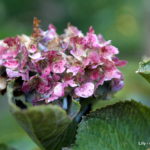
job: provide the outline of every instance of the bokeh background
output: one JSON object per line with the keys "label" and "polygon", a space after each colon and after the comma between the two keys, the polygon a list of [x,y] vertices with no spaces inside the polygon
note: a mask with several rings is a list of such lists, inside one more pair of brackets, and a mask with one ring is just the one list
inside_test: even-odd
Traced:
{"label": "bokeh background", "polygon": [[[41,21],[41,28],[46,29],[49,23],[53,23],[57,27],[58,33],[62,33],[67,24],[70,23],[76,26],[80,29],[85,33],[91,25],[94,27],[96,33],[102,33],[106,40],[112,40],[113,45],[119,48],[120,52],[119,57],[122,59],[128,60],[128,65],[122,69],[121,69],[124,74],[125,78],[125,85],[124,89],[116,94],[116,97],[120,99],[134,99],[143,103],[150,106],[150,87],[146,81],[141,77],[135,73],[138,67],[138,62],[145,56],[150,57],[150,0],[144,0],[102,0],[42,0],[0,0],[0,39],[10,36],[14,36],[18,34],[25,34],[30,35],[32,32],[32,21],[34,16],[38,17]],[[4,142],[14,146],[19,149],[24,150],[36,149],[36,146],[18,125],[14,119],[9,112],[8,107],[7,100],[5,96],[0,96],[0,143]]]}

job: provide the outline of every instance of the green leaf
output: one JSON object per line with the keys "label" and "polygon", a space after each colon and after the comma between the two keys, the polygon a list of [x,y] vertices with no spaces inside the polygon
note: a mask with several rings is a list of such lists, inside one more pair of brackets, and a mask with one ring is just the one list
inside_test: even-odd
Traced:
{"label": "green leaf", "polygon": [[64,110],[60,107],[56,105],[48,104],[50,105],[45,105],[35,106],[29,107],[25,109],[22,109],[15,104],[14,102],[14,98],[12,98],[12,88],[8,88],[9,93],[8,94],[10,109],[12,113],[23,128],[42,150],[61,150],[63,146],[64,147],[69,146],[74,141],[77,125],[66,112],[65,110]]}
{"label": "green leaf", "polygon": [[[73,146],[72,150],[145,150],[150,147],[149,143],[150,141],[150,108],[149,108],[145,106],[140,103],[133,101],[126,101],[124,102],[120,102],[113,105],[110,105],[106,107],[91,113],[86,117],[85,117],[79,125],[78,132],[76,139],[75,145]],[[142,142],[148,143],[146,145],[142,145]]]}
{"label": "green leaf", "polygon": [[150,57],[149,59],[145,59],[141,62],[139,64],[139,68],[137,72],[138,73],[144,77],[149,83],[150,81]]}
{"label": "green leaf", "polygon": [[121,101],[125,101],[126,100],[115,99],[117,98],[113,98],[109,100],[99,100],[95,103],[94,103],[92,107],[92,111],[94,111],[98,109],[100,109],[109,105],[112,105]]}
{"label": "green leaf", "polygon": [[0,144],[0,150],[17,150],[15,149],[10,147],[5,144],[1,143]]}
{"label": "green leaf", "polygon": [[63,142],[65,137],[65,133],[68,128],[69,124],[71,123],[71,119],[67,116],[66,112],[60,108],[61,107],[51,105],[43,106],[42,105],[40,106],[33,107],[26,109],[28,110],[14,110],[12,106],[12,112],[15,117],[21,125],[33,140],[43,149],[50,150],[48,149],[55,150],[59,150],[64,144]]}

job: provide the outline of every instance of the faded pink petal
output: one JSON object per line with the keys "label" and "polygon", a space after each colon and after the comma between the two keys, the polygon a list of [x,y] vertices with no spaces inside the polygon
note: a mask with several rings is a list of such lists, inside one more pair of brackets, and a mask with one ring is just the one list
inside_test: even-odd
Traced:
{"label": "faded pink petal", "polygon": [[11,78],[20,77],[21,75],[18,71],[14,71],[8,68],[7,67],[6,72],[9,78]]}
{"label": "faded pink petal", "polygon": [[3,66],[3,62],[4,62],[1,58],[0,60],[0,66]]}
{"label": "faded pink petal", "polygon": [[56,32],[56,27],[52,24],[51,23],[48,27],[48,30],[55,32]]}
{"label": "faded pink petal", "polygon": [[24,70],[24,72],[21,72],[20,75],[22,78],[22,80],[26,81],[29,80],[29,71],[28,70]]}
{"label": "faded pink petal", "polygon": [[53,91],[53,95],[60,97],[64,96],[64,87],[62,83],[56,83],[58,84],[54,87]]}
{"label": "faded pink petal", "polygon": [[76,48],[71,50],[70,53],[70,54],[74,56],[77,60],[82,61],[82,57],[86,57],[86,52],[80,47],[76,47]]}
{"label": "faded pink petal", "polygon": [[95,69],[91,71],[90,75],[90,79],[93,80],[98,80],[100,77],[100,73],[99,69]]}
{"label": "faded pink petal", "polygon": [[90,60],[89,56],[88,58],[83,59],[83,63],[84,67],[88,66],[89,65],[91,60]]}
{"label": "faded pink petal", "polygon": [[75,36],[83,36],[82,32],[76,27],[71,25],[70,24],[66,30],[65,28],[65,32],[66,36],[74,37]]}
{"label": "faded pink petal", "polygon": [[101,55],[97,53],[99,52],[93,51],[91,52],[90,52],[88,57],[89,57],[91,63],[97,64],[100,63],[100,56],[98,55]]}
{"label": "faded pink petal", "polygon": [[42,76],[46,76],[50,75],[51,70],[52,70],[50,66],[48,66],[42,70]]}
{"label": "faded pink petal", "polygon": [[80,70],[82,68],[79,66],[72,66],[67,69],[67,73],[72,73],[74,77]]}
{"label": "faded pink petal", "polygon": [[50,24],[47,31],[41,31],[41,33],[43,37],[43,42],[47,42],[52,40],[57,37],[56,28],[55,29],[54,25]]}
{"label": "faded pink petal", "polygon": [[114,61],[116,66],[122,67],[126,65],[127,63],[128,62],[124,60],[120,60],[116,57],[113,57],[113,61]]}
{"label": "faded pink petal", "polygon": [[96,37],[98,37],[98,40],[100,44],[100,47],[104,47],[111,44],[111,40],[105,41],[102,35],[100,34]]}
{"label": "faded pink petal", "polygon": [[121,74],[119,70],[115,69],[117,70],[106,71],[105,74],[105,81],[106,81],[110,80],[114,78],[118,79],[121,78]]}
{"label": "faded pink petal", "polygon": [[29,75],[28,71],[20,73],[20,72],[13,70],[12,70],[8,68],[6,68],[6,72],[8,77],[11,78],[23,77],[22,78],[22,80],[29,80]]}
{"label": "faded pink petal", "polygon": [[35,91],[37,89],[40,82],[41,82],[41,78],[40,77],[35,75],[36,76],[29,77],[31,78],[27,81],[23,82],[22,89],[24,92],[29,92],[29,91],[34,89]]}
{"label": "faded pink petal", "polygon": [[57,74],[54,74],[53,76],[53,80],[57,82],[58,81],[62,78]]}
{"label": "faded pink petal", "polygon": [[87,42],[86,45],[88,48],[97,48],[95,49],[100,48],[100,46],[99,41],[97,36],[94,32],[94,30],[91,26],[89,29],[89,33],[88,31],[87,34],[85,38]]}
{"label": "faded pink petal", "polygon": [[96,82],[96,84],[95,88],[98,88],[99,85],[103,85],[103,84],[105,80],[105,76],[103,75],[102,74],[98,82]]}
{"label": "faded pink petal", "polygon": [[14,69],[18,67],[19,66],[19,62],[16,60],[8,60],[2,64],[4,65],[4,66],[8,68]]}
{"label": "faded pink petal", "polygon": [[28,61],[28,52],[26,48],[27,47],[22,47],[22,53],[21,53],[19,58],[20,60],[20,62],[19,69],[23,69],[26,65]]}
{"label": "faded pink petal", "polygon": [[37,50],[37,49],[36,45],[31,45],[31,47],[27,50],[31,53],[35,53]]}
{"label": "faded pink petal", "polygon": [[58,60],[60,61],[53,62],[52,65],[52,72],[55,73],[63,73],[64,72],[66,68],[65,69],[66,61],[64,60]]}
{"label": "faded pink petal", "polygon": [[40,52],[38,52],[32,55],[30,55],[28,56],[34,60],[41,60],[41,56],[42,57]]}
{"label": "faded pink petal", "polygon": [[15,46],[19,44],[20,40],[18,37],[9,37],[5,39],[4,38],[4,43],[5,43],[10,47]]}
{"label": "faded pink petal", "polygon": [[61,83],[56,83],[58,84],[54,87],[53,92],[49,98],[48,97],[47,102],[49,102],[59,99],[59,98],[64,96],[64,85]]}
{"label": "faded pink petal", "polygon": [[4,55],[8,48],[7,47],[1,40],[0,42],[0,57],[1,59],[3,55]]}
{"label": "faded pink petal", "polygon": [[82,84],[79,88],[78,86],[75,90],[75,94],[80,97],[87,98],[93,95],[94,93],[94,84],[92,82],[88,82],[84,84]]}
{"label": "faded pink petal", "polygon": [[67,87],[68,87],[68,85],[71,87],[76,87],[77,85],[73,79],[68,79],[67,81],[67,78],[64,82],[64,86]]}
{"label": "faded pink petal", "polygon": [[48,92],[50,89],[51,88],[49,84],[48,86],[48,82],[44,81],[41,81],[38,85],[37,90],[40,94],[44,94]]}
{"label": "faded pink petal", "polygon": [[53,95],[52,95],[45,101],[48,103],[58,99],[60,97]]}
{"label": "faded pink petal", "polygon": [[107,45],[109,46],[106,46],[101,49],[102,53],[103,56],[108,57],[113,57],[111,56],[115,55],[119,53],[118,48],[115,47],[111,45]]}

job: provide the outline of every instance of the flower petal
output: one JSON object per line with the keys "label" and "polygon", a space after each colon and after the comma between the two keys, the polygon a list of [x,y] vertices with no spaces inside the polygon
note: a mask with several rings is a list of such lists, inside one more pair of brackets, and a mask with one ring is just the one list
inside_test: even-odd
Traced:
{"label": "flower petal", "polygon": [[75,90],[75,94],[79,97],[87,98],[93,95],[94,93],[94,84],[90,82],[86,82],[88,83],[82,84],[79,88],[78,86]]}

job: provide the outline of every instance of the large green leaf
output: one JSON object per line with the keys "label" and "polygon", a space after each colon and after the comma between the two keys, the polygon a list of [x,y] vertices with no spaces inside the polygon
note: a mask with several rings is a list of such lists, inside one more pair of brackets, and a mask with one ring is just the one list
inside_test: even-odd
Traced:
{"label": "large green leaf", "polygon": [[[126,101],[124,102],[120,102],[113,105],[110,105],[106,107],[91,113],[86,117],[84,118],[80,124],[78,129],[78,133],[76,137],[76,143],[73,147],[72,150],[145,150],[149,148],[150,146],[150,109],[140,103],[133,101]],[[142,141],[146,143],[146,145],[142,145]]]}
{"label": "large green leaf", "polygon": [[121,101],[125,101],[126,100],[122,100],[115,98],[113,98],[109,100],[99,100],[95,103],[94,103],[92,107],[92,111],[94,111],[98,109],[100,109],[109,105],[112,105]]}
{"label": "large green leaf", "polygon": [[57,106],[48,105],[46,106],[40,106],[32,107],[26,110],[16,110],[12,108],[12,112],[21,125],[31,137],[42,149],[51,150],[59,150],[63,146],[64,134],[68,127],[68,126],[71,122],[71,120],[61,108]]}
{"label": "large green leaf", "polygon": [[46,150],[61,150],[62,148],[70,145],[74,139],[77,125],[69,115],[67,115],[66,111],[61,108],[61,107],[54,105],[51,104],[47,105],[33,106],[26,108],[22,109],[19,107],[14,103],[15,98],[12,97],[12,90],[13,89],[9,88],[9,94],[8,94],[10,109],[12,113],[20,124],[25,130],[32,139],[38,144],[41,149]]}
{"label": "large green leaf", "polygon": [[150,81],[150,57],[149,59],[145,59],[141,62],[139,64],[139,68],[137,72],[138,73],[144,77],[149,83]]}

